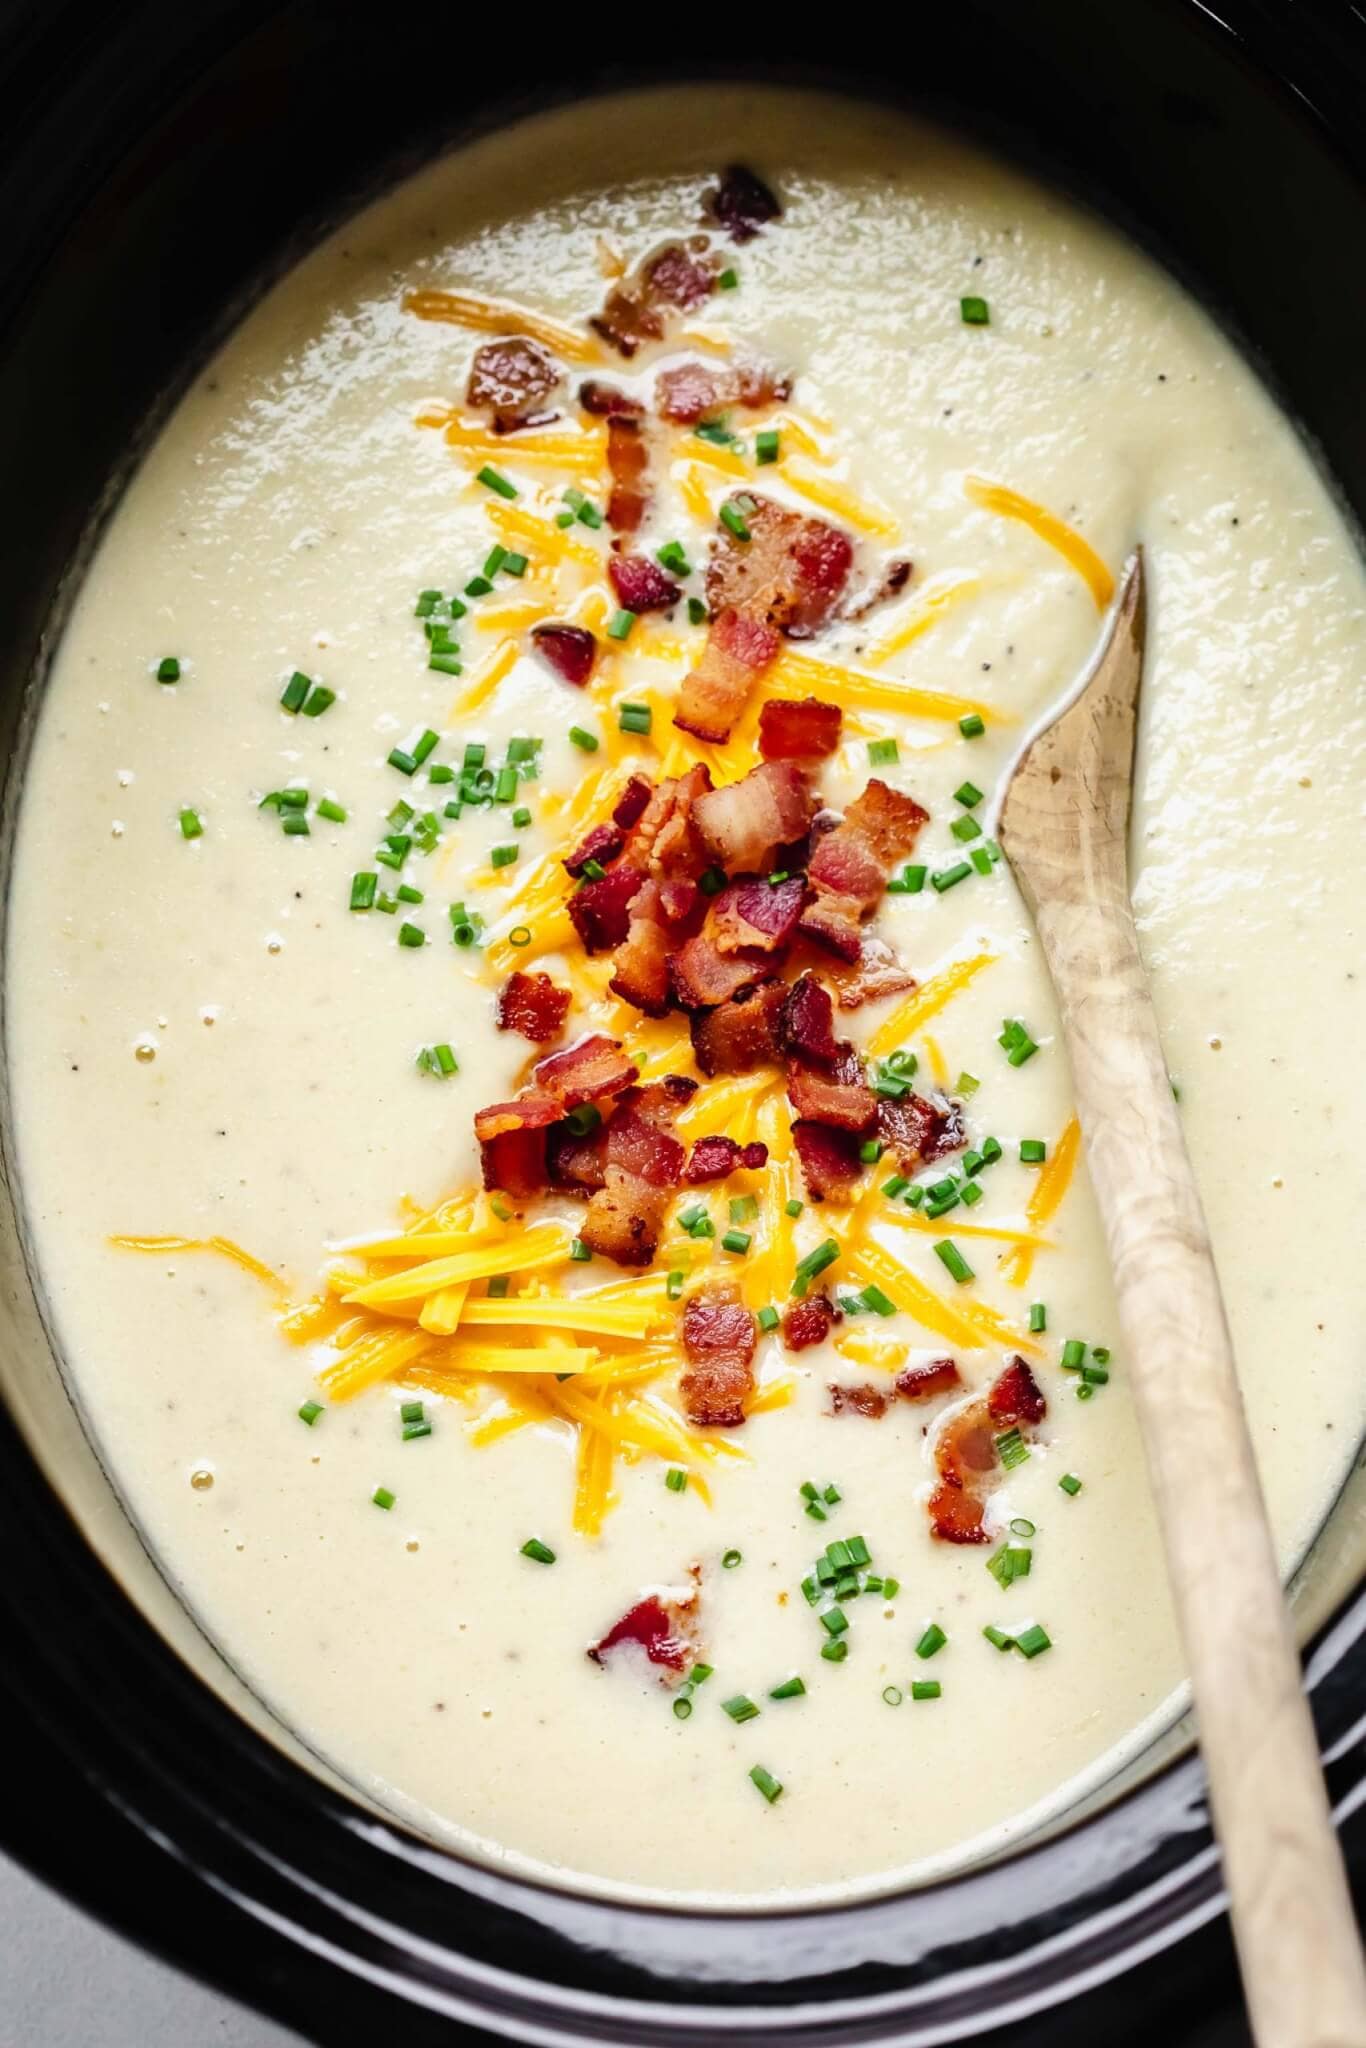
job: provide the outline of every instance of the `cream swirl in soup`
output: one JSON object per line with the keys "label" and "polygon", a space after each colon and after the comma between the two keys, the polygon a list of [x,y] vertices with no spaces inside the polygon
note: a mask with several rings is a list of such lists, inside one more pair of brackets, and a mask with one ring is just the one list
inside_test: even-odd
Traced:
{"label": "cream swirl in soup", "polygon": [[39,1270],[91,1429],[145,1538],[187,1604],[275,1713],[370,1800],[464,1851],[560,1879],[685,1898],[817,1897],[880,1888],[1000,1849],[1098,1786],[1176,1711],[1182,1672],[1053,1000],[1027,916],[984,820],[1014,744],[1088,659],[1128,550],[1143,541],[1153,595],[1133,856],[1144,949],[1227,1295],[1257,1452],[1287,1572],[1325,1516],[1360,1438],[1366,1094],[1357,1076],[1363,582],[1351,541],[1300,443],[1226,338],[1149,260],[1086,215],[962,144],[848,101],[716,88],[615,98],[531,120],[450,155],[352,220],[266,294],[175,408],[111,518],[60,643],[27,777],[10,914],[9,1046],[20,1161]]}

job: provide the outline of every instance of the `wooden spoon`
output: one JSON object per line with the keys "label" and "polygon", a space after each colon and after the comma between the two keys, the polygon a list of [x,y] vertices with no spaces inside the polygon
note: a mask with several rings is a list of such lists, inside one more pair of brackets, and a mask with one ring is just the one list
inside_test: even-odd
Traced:
{"label": "wooden spoon", "polygon": [[1132,1384],[1188,1667],[1249,2013],[1260,2048],[1366,2048],[1366,1973],[1246,1425],[1218,1277],[1160,1041],[1129,899],[1127,840],[1145,616],[1142,557],[1130,559],[1104,643],[1076,693],[1047,726],[1029,737],[1004,783],[996,832],[1036,922],[1059,1002],[1089,1169],[1112,1260]]}

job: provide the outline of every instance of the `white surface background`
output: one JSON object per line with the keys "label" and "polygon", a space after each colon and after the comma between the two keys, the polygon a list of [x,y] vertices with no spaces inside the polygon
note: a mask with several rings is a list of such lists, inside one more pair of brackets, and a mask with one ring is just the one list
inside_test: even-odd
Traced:
{"label": "white surface background", "polygon": [[96,1924],[6,1859],[0,1860],[0,2032],[5,2042],[26,2048],[305,2048],[302,2037],[282,2029],[188,1979]]}

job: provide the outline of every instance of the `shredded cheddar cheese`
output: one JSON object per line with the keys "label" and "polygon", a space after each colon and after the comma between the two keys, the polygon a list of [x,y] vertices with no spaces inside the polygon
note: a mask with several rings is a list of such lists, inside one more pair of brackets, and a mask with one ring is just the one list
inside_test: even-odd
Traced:
{"label": "shredded cheddar cheese", "polygon": [[404,310],[425,321],[448,323],[481,332],[522,335],[537,340],[568,362],[587,364],[600,360],[600,347],[591,335],[510,303],[473,294],[426,289],[409,291],[402,300]]}
{"label": "shredded cheddar cheese", "polygon": [[893,710],[910,717],[953,723],[974,713],[989,724],[1009,722],[1001,712],[981,701],[921,688],[886,677],[875,677],[804,654],[787,644],[768,673],[767,682],[774,694],[793,689],[820,693],[841,704]]}
{"label": "shredded cheddar cheese", "polygon": [[793,465],[790,459],[784,459],[779,465],[784,482],[797,493],[823,509],[831,512],[862,532],[888,538],[894,537],[898,531],[896,521],[886,511],[868,506],[846,486]]}
{"label": "shredded cheddar cheese", "polygon": [[154,1254],[193,1251],[207,1251],[219,1255],[252,1275],[277,1292],[285,1291],[285,1282],[273,1270],[231,1239],[217,1235],[202,1239],[173,1235],[155,1236],[133,1235],[114,1235],[108,1241],[118,1248]]}
{"label": "shredded cheddar cheese", "polygon": [[925,634],[950,610],[981,590],[981,579],[970,576],[945,578],[927,586],[869,647],[867,657],[873,664],[880,664],[911,645]]}
{"label": "shredded cheddar cheese", "polygon": [[1008,487],[970,474],[963,483],[966,494],[983,509],[1021,522],[1059,553],[1087,584],[1098,609],[1104,610],[1114,596],[1115,580],[1107,565],[1080,533],[1038,503]]}
{"label": "shredded cheddar cheese", "polygon": [[[1026,1206],[1026,1215],[1030,1223],[1037,1227],[1050,1221],[1060,1206],[1069,1188],[1080,1152],[1081,1135],[1078,1121],[1074,1114],[1065,1127],[1040,1172]],[[1001,1271],[1016,1286],[1024,1286],[1030,1277],[1036,1244],[1021,1244],[1003,1263]]]}
{"label": "shredded cheddar cheese", "polygon": [[946,1007],[949,1002],[973,981],[984,968],[994,963],[996,955],[981,953],[960,960],[919,985],[881,1024],[870,1039],[868,1049],[874,1056],[880,1057],[903,1045],[910,1036]]}

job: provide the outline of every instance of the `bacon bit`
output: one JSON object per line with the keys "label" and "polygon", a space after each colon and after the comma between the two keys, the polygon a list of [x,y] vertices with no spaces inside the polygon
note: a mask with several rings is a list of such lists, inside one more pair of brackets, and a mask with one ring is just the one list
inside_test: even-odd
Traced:
{"label": "bacon bit", "polygon": [[706,598],[714,613],[733,606],[750,619],[767,623],[791,638],[809,638],[827,624],[840,604],[853,561],[853,543],[841,530],[820,519],[796,514],[772,500],[747,492],[742,505],[730,500],[751,538],[743,542],[726,526],[714,546],[706,577]]}
{"label": "bacon bit", "polygon": [[710,916],[710,931],[718,950],[726,957],[747,949],[774,953],[786,947],[800,919],[806,893],[804,877],[796,876],[776,885],[761,881],[732,883],[714,899]]}
{"label": "bacon bit", "polygon": [[548,1043],[560,1034],[572,1000],[570,991],[559,987],[542,971],[530,975],[515,971],[499,995],[496,1016],[497,1025],[500,1030],[517,1032],[536,1045]]}
{"label": "bacon bit", "polygon": [[897,1375],[895,1389],[897,1397],[914,1402],[922,1401],[954,1390],[962,1385],[961,1375],[955,1360],[948,1357],[934,1360],[923,1366],[907,1368]]}
{"label": "bacon bit", "polygon": [[766,1144],[755,1141],[742,1146],[727,1135],[713,1135],[696,1140],[683,1173],[683,1180],[686,1185],[699,1185],[725,1179],[738,1170],[759,1171],[767,1164],[768,1152]]}
{"label": "bacon bit", "polygon": [[653,792],[653,785],[644,775],[632,774],[617,801],[612,814],[613,822],[624,831],[630,830],[640,819],[648,805]]}
{"label": "bacon bit", "polygon": [[781,1326],[782,1340],[788,1351],[799,1351],[816,1346],[826,1340],[835,1324],[842,1320],[841,1313],[824,1291],[790,1304],[783,1314]]}
{"label": "bacon bit", "polygon": [[576,687],[583,687],[589,680],[597,657],[598,645],[594,635],[585,628],[565,623],[544,623],[532,627],[532,638],[536,648],[563,680]]}
{"label": "bacon bit", "polygon": [[801,1166],[808,1197],[814,1202],[846,1200],[863,1173],[863,1165],[859,1158],[859,1142],[855,1133],[813,1121],[796,1121],[792,1126],[792,1136]]}
{"label": "bacon bit", "polygon": [[745,1421],[745,1401],[754,1388],[753,1362],[757,1343],[756,1319],[740,1302],[733,1289],[717,1289],[691,1296],[685,1305],[682,1321],[682,1339],[689,1366],[680,1377],[679,1388],[689,1421],[698,1426],[735,1428]]}
{"label": "bacon bit", "polygon": [[800,930],[851,963],[859,958],[861,947],[860,925],[875,909],[893,865],[913,850],[928,813],[912,799],[875,778],[849,808],[841,824],[819,838],[812,851],[808,872],[815,895],[803,918]]}
{"label": "bacon bit", "polygon": [[782,215],[782,206],[775,194],[753,171],[739,164],[728,167],[721,175],[718,184],[704,195],[704,218],[711,218],[739,245],[754,238],[764,226]]}
{"label": "bacon bit", "polygon": [[558,1116],[563,1116],[576,1107],[623,1091],[636,1081],[638,1069],[623,1053],[619,1042],[603,1034],[590,1034],[563,1050],[537,1062],[532,1077],[537,1092],[558,1102]]}
{"label": "bacon bit", "polygon": [[806,700],[770,699],[761,707],[759,725],[759,752],[766,761],[809,761],[828,757],[836,751],[840,737],[842,718],[841,707],[809,696]]}
{"label": "bacon bit", "polygon": [[1046,1401],[1030,1367],[1017,1353],[991,1388],[988,1398],[988,1408],[992,1421],[1002,1429],[1019,1424],[1034,1424],[1042,1420],[1046,1412]]}
{"label": "bacon bit", "polygon": [[579,404],[590,416],[607,418],[616,417],[627,418],[643,416],[645,409],[642,402],[613,386],[599,380],[589,379],[580,384],[578,395]]}
{"label": "bacon bit", "polygon": [[636,614],[657,610],[669,610],[677,603],[681,594],[679,587],[661,568],[647,557],[638,555],[613,555],[608,562],[609,579],[620,604]]}
{"label": "bacon bit", "polygon": [[799,1060],[788,1061],[787,1092],[797,1117],[838,1128],[844,1132],[861,1134],[872,1128],[876,1118],[877,1097],[867,1083],[863,1060],[852,1046],[845,1046],[829,1076]]}
{"label": "bacon bit", "polygon": [[499,1132],[488,1138],[480,1138],[483,1184],[487,1191],[501,1190],[519,1201],[526,1201],[543,1191],[547,1180],[547,1137],[544,1128],[525,1128]]}
{"label": "bacon bit", "polygon": [[713,618],[699,663],[682,681],[673,719],[674,725],[708,743],[724,745],[747,702],[755,682],[776,660],[782,644],[778,632],[761,620],[750,618],[730,607]]}
{"label": "bacon bit", "polygon": [[737,954],[726,958],[705,929],[670,956],[668,970],[674,995],[681,1007],[691,1010],[710,1009],[732,1000],[742,989],[770,978],[776,973],[778,963],[771,955],[748,958]]}
{"label": "bacon bit", "polygon": [[630,906],[626,939],[616,951],[616,967],[609,985],[613,992],[650,1017],[663,1017],[670,1009],[672,1000],[669,973],[669,957],[678,940],[664,922],[661,884],[648,879],[635,895]]}
{"label": "bacon bit", "polygon": [[693,1015],[690,1028],[694,1057],[699,1070],[708,1077],[746,1073],[778,1059],[777,1018],[787,996],[782,983],[773,982],[757,988],[751,995]]}
{"label": "bacon bit", "polygon": [[779,849],[804,838],[816,809],[815,802],[799,769],[789,762],[763,762],[739,781],[699,797],[694,807],[694,820],[707,853],[730,872],[763,872]]}
{"label": "bacon bit", "polygon": [[830,1383],[831,1413],[838,1415],[846,1408],[868,1419],[881,1419],[889,1404],[887,1394],[871,1384],[851,1385]]}
{"label": "bacon bit", "polygon": [[572,877],[578,878],[591,860],[605,866],[621,852],[625,837],[615,822],[594,825],[562,864]]}
{"label": "bacon bit", "polygon": [[792,381],[764,363],[746,362],[722,369],[690,361],[661,371],[655,384],[654,405],[661,417],[670,423],[691,425],[732,405],[753,410],[786,401],[791,395]]}
{"label": "bacon bit", "polygon": [[665,921],[674,926],[680,926],[689,922],[705,901],[697,883],[690,880],[664,880],[658,884],[660,908]]}
{"label": "bacon bit", "polygon": [[510,433],[524,426],[546,423],[555,416],[537,408],[559,384],[562,371],[544,346],[529,337],[507,337],[485,343],[474,352],[466,394],[470,408],[490,412],[497,433]]}
{"label": "bacon bit", "polygon": [[587,882],[568,899],[568,912],[585,950],[591,954],[614,949],[624,943],[628,937],[631,903],[647,878],[641,870],[623,860],[606,870],[602,877]]}
{"label": "bacon bit", "polygon": [[936,1439],[934,1455],[939,1481],[928,1504],[932,1533],[941,1540],[964,1545],[984,1544],[991,1540],[984,1525],[990,1478],[1000,1464],[994,1437],[1002,1430],[1017,1425],[1032,1426],[1044,1418],[1047,1404],[1028,1365],[1017,1354],[984,1397],[976,1399],[950,1418]]}
{"label": "bacon bit", "polygon": [[811,974],[803,974],[789,989],[778,1019],[778,1037],[783,1049],[790,1054],[827,1066],[833,1066],[847,1046],[833,1035],[833,1008],[828,991]]}
{"label": "bacon bit", "polygon": [[604,1182],[592,1197],[579,1235],[589,1249],[628,1267],[646,1266],[654,1256],[671,1190],[679,1184],[685,1161],[685,1149],[672,1132],[672,1116],[692,1097],[696,1084],[677,1075],[624,1095],[607,1126],[603,1148]]}
{"label": "bacon bit", "polygon": [[663,879],[696,879],[707,865],[706,851],[694,828],[694,812],[699,801],[711,791],[710,770],[700,763],[680,778],[667,778],[652,790],[627,843],[624,856],[632,865]]}
{"label": "bacon bit", "polygon": [[615,1649],[642,1650],[650,1663],[660,1668],[661,1683],[673,1685],[696,1660],[698,1590],[695,1583],[687,1595],[667,1597],[649,1593],[632,1607],[587,1652],[588,1657],[600,1666]]}
{"label": "bacon bit", "polygon": [[873,1001],[914,988],[917,981],[902,964],[888,944],[876,937],[863,937],[858,962],[851,964],[834,959],[829,970],[835,985],[840,1010],[853,1011],[868,1001]]}
{"label": "bacon bit", "polygon": [[879,1097],[877,1107],[878,1132],[887,1147],[895,1152],[900,1170],[908,1173],[962,1148],[968,1141],[961,1102],[951,1099],[930,1100],[913,1094],[896,1100]]}
{"label": "bacon bit", "polygon": [[608,420],[607,465],[612,484],[606,510],[607,522],[614,532],[630,535],[638,531],[648,506],[647,479],[649,456],[639,420],[613,414]]}
{"label": "bacon bit", "polygon": [[588,1198],[604,1186],[606,1177],[606,1129],[602,1126],[587,1134],[578,1135],[566,1124],[557,1124],[548,1132],[546,1146],[546,1171],[550,1186]]}
{"label": "bacon bit", "polygon": [[845,605],[841,617],[850,622],[860,620],[880,606],[893,600],[904,590],[913,572],[913,565],[910,558],[893,558],[887,562],[878,581]]}
{"label": "bacon bit", "polygon": [[630,360],[643,344],[664,338],[671,315],[692,310],[712,294],[721,265],[720,257],[709,249],[705,236],[691,237],[688,244],[670,243],[644,260],[633,275],[610,289],[601,313],[590,320],[590,326],[619,354]]}

